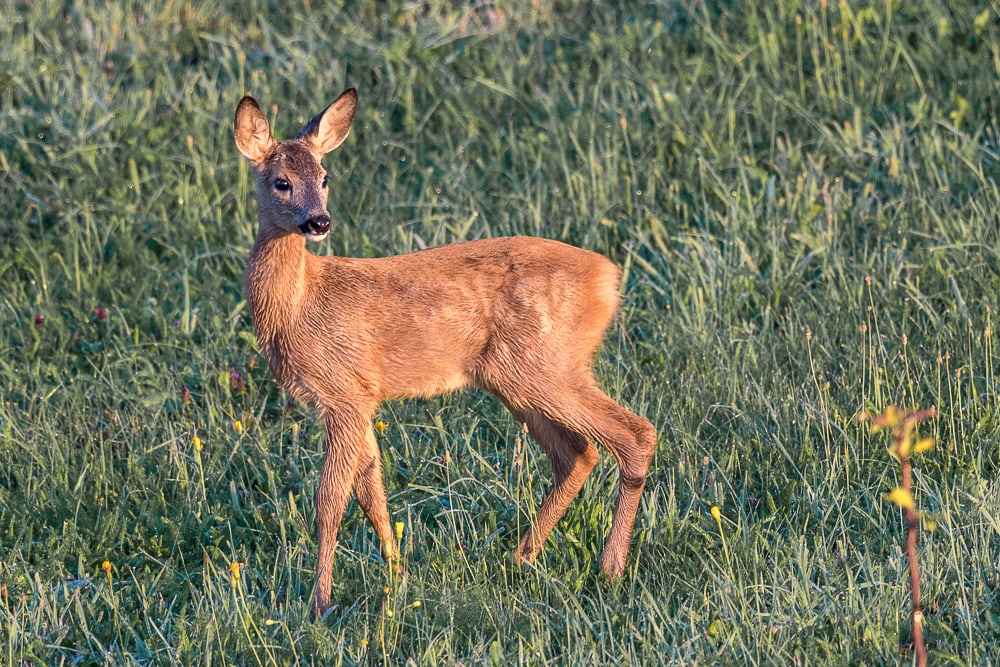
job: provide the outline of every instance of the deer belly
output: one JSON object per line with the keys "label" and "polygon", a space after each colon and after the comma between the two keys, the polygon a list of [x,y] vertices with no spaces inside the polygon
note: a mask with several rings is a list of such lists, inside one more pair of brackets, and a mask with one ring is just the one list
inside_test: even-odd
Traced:
{"label": "deer belly", "polygon": [[384,349],[381,361],[380,393],[386,398],[427,397],[458,390],[469,385],[471,381],[469,371],[472,355],[465,345],[441,332],[441,337],[435,340],[420,337],[402,343],[392,349]]}

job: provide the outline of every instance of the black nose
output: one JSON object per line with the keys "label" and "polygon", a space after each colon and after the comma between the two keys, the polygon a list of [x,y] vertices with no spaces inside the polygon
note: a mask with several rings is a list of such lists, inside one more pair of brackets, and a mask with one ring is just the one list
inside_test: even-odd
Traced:
{"label": "black nose", "polygon": [[314,234],[316,235],[329,233],[331,222],[329,216],[320,215],[311,217],[304,223],[299,226],[303,234]]}

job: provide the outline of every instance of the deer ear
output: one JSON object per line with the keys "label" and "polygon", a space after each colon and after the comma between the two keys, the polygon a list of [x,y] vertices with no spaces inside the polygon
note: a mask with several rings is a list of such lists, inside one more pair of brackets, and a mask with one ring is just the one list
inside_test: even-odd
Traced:
{"label": "deer ear", "polygon": [[240,102],[237,109],[234,122],[234,135],[236,144],[241,153],[255,165],[259,164],[270,155],[276,144],[271,134],[269,125],[263,113],[255,100],[249,96],[245,96]]}
{"label": "deer ear", "polygon": [[358,101],[357,91],[353,88],[348,88],[337,99],[321,113],[310,121],[300,132],[297,138],[306,142],[315,154],[320,156],[330,152],[342,144],[348,135],[356,112]]}

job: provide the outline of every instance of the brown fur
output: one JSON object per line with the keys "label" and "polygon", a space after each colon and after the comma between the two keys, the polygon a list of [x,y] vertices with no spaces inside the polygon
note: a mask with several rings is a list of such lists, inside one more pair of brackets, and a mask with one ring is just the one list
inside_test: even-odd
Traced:
{"label": "brown fur", "polygon": [[[358,99],[352,88],[306,126],[296,139],[276,143],[257,104],[247,96],[238,107],[234,131],[237,145],[255,168],[260,226],[246,271],[245,288],[260,345],[280,385],[298,400],[317,406],[327,429],[326,455],[317,491],[318,565],[313,610],[321,614],[329,605],[336,534],[352,490],[373,525],[389,560],[399,556],[386,505],[381,456],[370,424],[378,404],[387,399],[436,395],[469,386],[479,386],[496,394],[539,443],[553,464],[554,484],[517,550],[519,560],[532,561],[599,459],[592,441],[600,442],[615,456],[622,475],[612,526],[600,563],[611,576],[623,574],[637,507],[656,442],[654,426],[618,405],[598,388],[591,369],[592,358],[617,309],[620,271],[601,255],[549,240],[521,236],[454,244],[377,260],[316,256],[306,251],[302,225],[313,220],[312,230],[329,223],[321,157],[341,144],[348,134]],[[275,187],[277,178],[288,182],[288,190]]]}

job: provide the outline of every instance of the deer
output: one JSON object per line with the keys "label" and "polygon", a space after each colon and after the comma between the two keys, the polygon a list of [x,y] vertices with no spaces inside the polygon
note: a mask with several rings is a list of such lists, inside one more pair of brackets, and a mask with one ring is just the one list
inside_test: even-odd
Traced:
{"label": "deer", "polygon": [[619,470],[618,492],[610,530],[599,561],[610,579],[623,577],[639,503],[658,438],[653,424],[621,406],[600,389],[592,369],[593,358],[618,310],[622,272],[605,256],[553,240],[515,236],[466,241],[375,259],[314,255],[305,244],[325,240],[331,229],[328,174],[320,161],[348,138],[358,105],[357,90],[349,88],[291,139],[276,141],[258,103],[249,94],[239,102],[234,119],[234,141],[255,175],[258,228],[245,270],[244,289],[259,346],[278,385],[296,401],[314,406],[325,429],[325,452],[315,497],[317,556],[311,613],[321,617],[330,606],[337,534],[352,494],[376,533],[385,561],[398,564],[401,556],[388,511],[382,457],[372,426],[378,408],[386,400],[429,397],[473,386],[493,393],[532,436],[551,462],[553,482],[515,551],[517,563],[531,563],[599,460],[596,441],[613,455]]}

